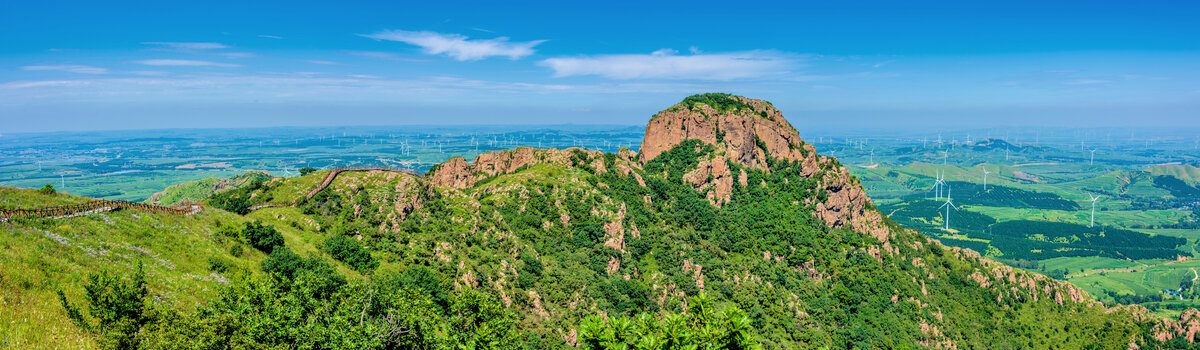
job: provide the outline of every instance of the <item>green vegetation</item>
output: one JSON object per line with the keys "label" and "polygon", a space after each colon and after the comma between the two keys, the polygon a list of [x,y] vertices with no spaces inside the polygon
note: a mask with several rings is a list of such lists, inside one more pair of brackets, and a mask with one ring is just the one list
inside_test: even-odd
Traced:
{"label": "green vegetation", "polygon": [[[1076,202],[1066,200],[1057,194],[1051,193],[1029,191],[1007,186],[989,185],[986,192],[980,184],[956,181],[949,181],[948,185],[955,203],[959,205],[970,205],[1058,210],[1077,210],[1081,209]],[[923,198],[925,194],[915,194],[904,197],[904,199],[916,199]]]}
{"label": "green vegetation", "polygon": [[333,258],[344,263],[353,268],[361,273],[367,273],[373,270],[378,266],[378,262],[371,256],[369,252],[365,249],[357,242],[344,236],[338,235],[332,237],[325,241],[325,251],[330,254]]}
{"label": "green vegetation", "polygon": [[734,307],[719,311],[712,310],[712,304],[703,292],[690,300],[695,310],[687,314],[671,314],[658,318],[646,313],[641,314],[635,318],[623,317],[611,319],[603,319],[597,316],[589,316],[581,326],[579,343],[581,348],[595,350],[622,348],[649,349],[754,349],[759,347],[754,338],[750,320],[741,309]]}
{"label": "green vegetation", "polygon": [[244,227],[241,232],[241,237],[250,245],[264,252],[272,251],[275,247],[283,245],[285,239],[273,226],[265,225],[258,221],[254,222],[246,222]]}
{"label": "green vegetation", "polygon": [[312,173],[318,170],[317,169],[312,167],[304,167],[299,169],[299,172],[301,176],[306,176],[311,173]]}
{"label": "green vegetation", "polygon": [[57,193],[57,192],[51,184],[46,184],[45,186],[37,190],[39,194],[40,193],[46,195],[53,195]]}
{"label": "green vegetation", "polygon": [[686,105],[690,110],[700,104],[706,105],[712,108],[719,114],[723,114],[728,112],[741,113],[742,110],[758,115],[763,118],[769,117],[764,112],[760,113],[754,112],[754,108],[748,104],[740,100],[738,96],[725,93],[705,93],[686,97],[680,104]]}
{"label": "green vegetation", "polygon": [[173,185],[155,194],[145,201],[149,203],[161,205],[172,205],[182,202],[189,201],[198,202],[215,194],[222,192],[257,183],[261,183],[272,179],[272,175],[259,171],[251,171],[231,177],[227,179],[209,178]]}

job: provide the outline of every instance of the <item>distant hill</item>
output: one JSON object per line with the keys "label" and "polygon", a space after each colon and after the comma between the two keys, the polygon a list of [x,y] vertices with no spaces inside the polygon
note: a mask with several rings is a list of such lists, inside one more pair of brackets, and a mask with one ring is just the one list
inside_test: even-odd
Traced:
{"label": "distant hill", "polygon": [[1186,181],[1192,184],[1200,184],[1200,168],[1193,165],[1184,164],[1182,165],[1159,165],[1151,167],[1145,170],[1155,176],[1172,176]]}
{"label": "distant hill", "polygon": [[274,177],[264,171],[251,171],[225,179],[209,178],[173,185],[160,192],[153,194],[145,203],[164,205],[171,205],[185,201],[200,201],[214,194],[246,185],[254,181],[268,181]]}

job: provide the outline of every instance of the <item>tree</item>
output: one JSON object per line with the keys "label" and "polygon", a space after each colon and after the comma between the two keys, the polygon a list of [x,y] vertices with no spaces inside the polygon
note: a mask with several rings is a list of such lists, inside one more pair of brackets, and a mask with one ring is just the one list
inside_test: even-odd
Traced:
{"label": "tree", "polygon": [[[89,275],[89,283],[85,287],[85,297],[88,302],[87,317],[75,306],[68,301],[62,290],[57,292],[61,304],[71,321],[83,330],[100,334],[105,345],[114,348],[136,348],[136,336],[140,328],[153,320],[149,313],[149,289],[146,283],[143,264],[139,261],[136,271],[128,280],[119,275],[109,275],[107,271]],[[92,324],[88,318],[98,320],[97,324]]]}
{"label": "tree", "polygon": [[311,167],[304,167],[299,170],[301,176],[305,176],[316,171],[318,169]]}
{"label": "tree", "polygon": [[51,184],[47,183],[44,187],[37,190],[39,193],[47,195],[54,195],[58,192],[56,190]]}
{"label": "tree", "polygon": [[335,259],[345,263],[361,273],[365,273],[369,272],[377,267],[378,263],[364,247],[356,241],[345,236],[340,235],[336,235],[326,240],[325,245],[325,250]]}
{"label": "tree", "polygon": [[242,231],[242,235],[250,245],[264,252],[270,252],[276,246],[280,246],[284,244],[284,237],[272,226],[263,224],[259,221],[244,223],[246,224]]}

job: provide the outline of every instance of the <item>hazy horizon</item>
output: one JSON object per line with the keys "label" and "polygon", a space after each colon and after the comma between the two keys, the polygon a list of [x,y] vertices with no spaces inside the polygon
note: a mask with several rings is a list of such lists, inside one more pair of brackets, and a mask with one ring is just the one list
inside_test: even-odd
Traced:
{"label": "hazy horizon", "polygon": [[199,4],[53,2],[0,4],[0,30],[7,35],[0,52],[0,133],[179,128],[442,124],[643,124],[649,115],[697,92],[726,92],[772,101],[794,124],[821,127],[845,126],[970,128],[1026,125],[1096,127],[1200,127],[1200,49],[1199,4],[1098,2],[1019,2],[996,4],[870,2],[854,4],[757,3],[731,6],[712,3],[494,4],[325,4],[310,2],[219,2]]}

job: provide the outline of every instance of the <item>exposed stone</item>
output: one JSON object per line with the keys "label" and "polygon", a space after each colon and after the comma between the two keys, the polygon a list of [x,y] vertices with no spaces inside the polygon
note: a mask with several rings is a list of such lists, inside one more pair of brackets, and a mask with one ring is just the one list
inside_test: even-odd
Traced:
{"label": "exposed stone", "polygon": [[526,147],[519,147],[511,150],[492,151],[480,154],[469,165],[464,158],[458,157],[452,158],[430,170],[426,175],[432,183],[438,186],[444,186],[464,189],[473,186],[478,181],[490,176],[513,173],[525,166],[540,164],[554,164],[562,166],[571,166],[571,156],[577,151],[585,152],[589,158],[598,158],[602,153],[598,151],[584,150],[579,148],[557,149],[537,149]]}
{"label": "exposed stone", "polygon": [[685,175],[684,179],[698,190],[712,189],[707,193],[711,202],[719,207],[729,199],[734,182],[746,187],[747,179],[745,173],[731,174],[730,163],[754,169],[768,170],[767,157],[800,163],[802,175],[818,177],[828,199],[815,205],[815,215],[834,228],[845,227],[871,235],[882,242],[886,242],[890,234],[878,211],[870,209],[870,200],[856,179],[832,158],[817,155],[814,147],[803,142],[794,127],[785,119],[780,111],[767,102],[733,95],[731,98],[750,107],[720,112],[705,104],[687,105],[682,102],[656,114],[647,125],[639,155],[642,165],[687,139],[695,139],[715,147],[712,158],[701,159],[698,167]]}

